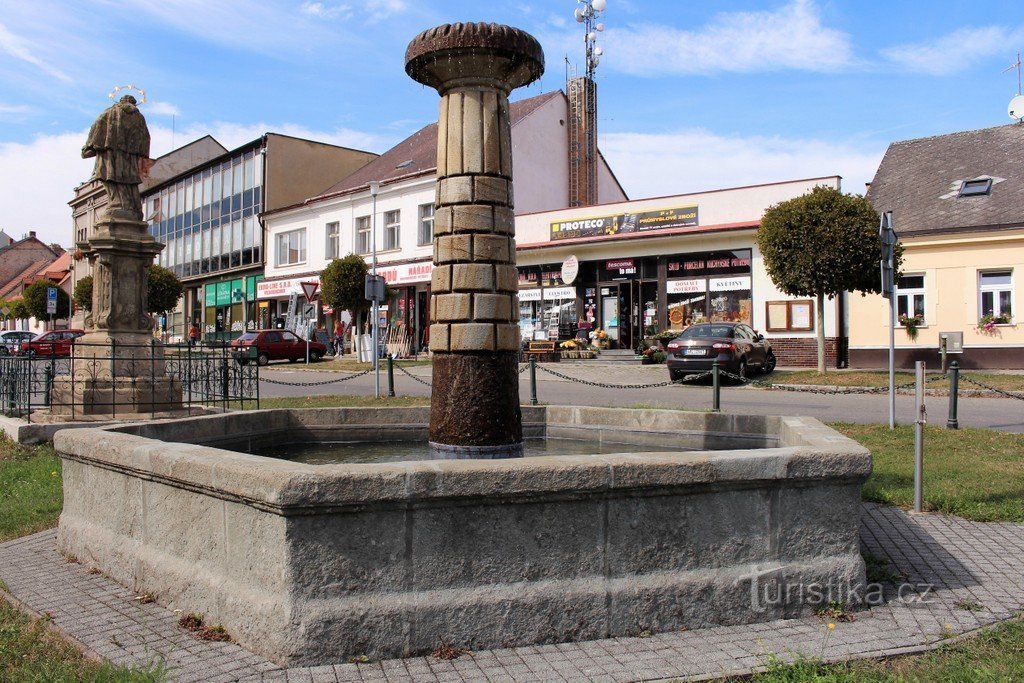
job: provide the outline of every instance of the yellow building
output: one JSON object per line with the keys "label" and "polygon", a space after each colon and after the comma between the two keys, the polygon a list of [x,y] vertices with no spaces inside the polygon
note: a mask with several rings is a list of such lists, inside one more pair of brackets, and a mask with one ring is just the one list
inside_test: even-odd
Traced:
{"label": "yellow building", "polygon": [[[896,366],[910,368],[915,360],[922,360],[932,367],[939,367],[940,336],[962,332],[963,354],[949,357],[967,368],[1024,368],[1024,326],[1018,324],[1016,305],[1023,293],[1021,281],[1024,276],[1024,123],[893,143],[888,149],[866,195],[879,212],[892,211],[894,227],[905,250],[902,273],[894,293],[901,322],[896,327]],[[850,362],[851,367],[881,367],[887,364],[889,302],[880,296],[849,296]]]}

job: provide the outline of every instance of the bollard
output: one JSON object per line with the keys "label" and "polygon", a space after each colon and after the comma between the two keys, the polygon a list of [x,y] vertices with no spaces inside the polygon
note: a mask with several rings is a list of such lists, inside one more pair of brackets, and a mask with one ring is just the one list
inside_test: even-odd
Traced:
{"label": "bollard", "polygon": [[923,454],[924,426],[927,420],[924,389],[925,385],[925,363],[921,361],[915,361],[915,440],[914,461],[915,465],[914,474],[914,511],[918,513],[922,512],[923,506]]}
{"label": "bollard", "polygon": [[959,372],[959,365],[957,361],[952,361],[949,367],[949,376],[950,380],[949,393],[949,410],[947,422],[947,429],[958,429],[958,394]]}
{"label": "bollard", "polygon": [[531,397],[530,401],[531,405],[538,405],[536,374],[536,356],[532,355],[529,357],[530,371],[530,385]]}
{"label": "bollard", "polygon": [[44,370],[44,390],[43,405],[49,407],[51,403],[51,397],[54,375],[53,358],[51,357],[50,362]]}
{"label": "bollard", "polygon": [[719,362],[717,359],[713,361],[711,370],[712,376],[713,399],[712,412],[720,412],[720,390],[721,386],[720,379],[720,369]]}
{"label": "bollard", "polygon": [[394,386],[394,360],[393,356],[390,352],[387,356],[387,374],[388,390],[387,397],[396,397]]}

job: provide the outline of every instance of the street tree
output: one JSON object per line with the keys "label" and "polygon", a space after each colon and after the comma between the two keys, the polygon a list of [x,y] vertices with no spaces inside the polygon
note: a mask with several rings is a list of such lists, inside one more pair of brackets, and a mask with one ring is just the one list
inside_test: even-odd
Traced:
{"label": "street tree", "polygon": [[[876,293],[881,292],[879,222],[879,216],[868,200],[861,196],[844,194],[834,188],[818,187],[802,196],[773,205],[765,212],[757,233],[757,243],[769,275],[778,288],[789,295],[816,297],[817,363],[820,374],[825,371],[824,298],[832,299],[844,292]],[[902,248],[897,245],[895,271],[900,271]]]}
{"label": "street tree", "polygon": [[[23,298],[29,317],[42,321],[49,319],[51,316],[56,319],[66,317],[70,319],[69,309],[70,305],[70,297],[54,282],[48,279],[43,279],[32,284],[24,291]],[[50,315],[47,311],[47,290],[54,287],[57,291],[57,298],[56,313]]]}
{"label": "street tree", "polygon": [[[147,296],[146,313],[164,314],[175,308],[183,293],[183,285],[173,272],[158,265],[154,264],[148,267]],[[93,279],[91,275],[82,278],[76,283],[73,294],[73,300],[78,307],[87,311],[92,311]]]}
{"label": "street tree", "polygon": [[320,274],[321,295],[323,302],[338,311],[345,310],[349,311],[354,322],[359,323],[359,316],[368,310],[370,302],[365,299],[365,279],[369,268],[361,256],[351,253],[343,258],[333,260]]}

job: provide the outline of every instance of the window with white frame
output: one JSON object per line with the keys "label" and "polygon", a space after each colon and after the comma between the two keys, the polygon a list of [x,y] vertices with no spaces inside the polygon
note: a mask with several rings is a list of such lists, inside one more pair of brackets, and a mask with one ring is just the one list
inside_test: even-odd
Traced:
{"label": "window with white frame", "polygon": [[277,256],[276,265],[281,266],[292,265],[306,262],[306,228],[301,228],[296,230],[280,233],[276,237],[276,252]]}
{"label": "window with white frame", "polygon": [[431,244],[433,240],[433,231],[435,207],[433,203],[419,205],[419,216],[418,245],[422,246]]}
{"label": "window with white frame", "polygon": [[371,221],[369,216],[356,217],[356,222],[355,239],[356,237],[355,250],[357,254],[367,254],[371,252]]}
{"label": "window with white frame", "polygon": [[907,317],[919,317],[922,325],[926,322],[925,309],[925,276],[921,274],[907,274],[900,277],[896,285],[895,295],[897,299],[897,313],[900,318]]}
{"label": "window with white frame", "polygon": [[400,210],[384,212],[384,250],[392,250],[400,248]]}
{"label": "window with white frame", "polygon": [[979,274],[980,316],[989,316],[996,322],[1007,323],[1011,322],[1013,306],[1012,270],[978,272]]}
{"label": "window with white frame", "polygon": [[326,224],[326,238],[325,255],[326,259],[335,259],[340,257],[340,233],[339,222],[331,222]]}

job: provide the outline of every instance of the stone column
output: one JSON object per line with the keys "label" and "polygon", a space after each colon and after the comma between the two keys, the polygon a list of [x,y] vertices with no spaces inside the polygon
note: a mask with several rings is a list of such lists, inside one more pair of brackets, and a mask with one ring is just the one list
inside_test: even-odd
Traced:
{"label": "stone column", "polygon": [[538,42],[524,31],[495,24],[469,23],[439,26],[424,32],[411,41],[406,54],[406,71],[413,79],[437,89],[442,97],[438,127],[437,196],[434,227],[434,259],[430,311],[430,347],[433,357],[430,439],[433,452],[440,457],[514,457],[522,455],[522,432],[518,375],[520,340],[517,299],[518,277],[515,262],[511,140],[508,103],[510,90],[534,81],[544,72],[543,54]]}

